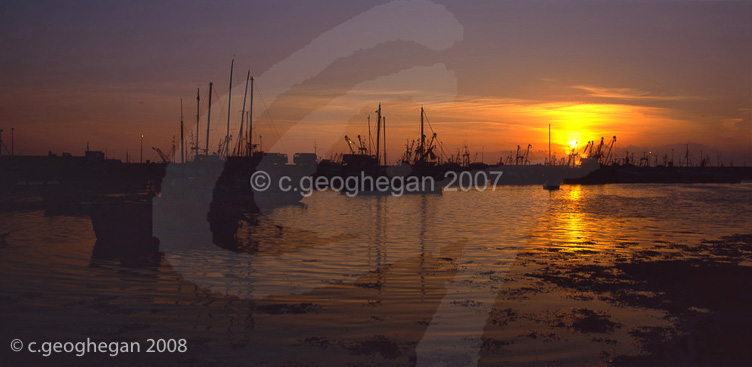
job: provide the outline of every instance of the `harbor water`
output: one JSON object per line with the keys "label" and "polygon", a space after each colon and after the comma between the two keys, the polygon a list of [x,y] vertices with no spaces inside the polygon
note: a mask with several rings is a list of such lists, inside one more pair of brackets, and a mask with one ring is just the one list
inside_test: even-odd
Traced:
{"label": "harbor water", "polygon": [[738,344],[750,331],[749,282],[752,266],[752,183],[734,184],[685,184],[562,185],[560,190],[547,191],[538,186],[500,187],[493,190],[428,194],[348,197],[334,192],[317,192],[298,203],[255,213],[242,213],[220,237],[209,224],[179,233],[154,229],[160,248],[155,254],[101,254],[89,215],[48,213],[32,205],[18,205],[29,197],[4,203],[0,215],[0,233],[10,232],[0,248],[0,331],[4,340],[76,342],[90,340],[110,342],[138,341],[145,347],[147,339],[186,339],[186,353],[122,353],[118,355],[61,353],[50,357],[0,348],[0,361],[27,364],[90,364],[175,363],[190,365],[348,366],[353,365],[559,365],[563,366],[636,365],[646,362],[692,360],[693,356],[735,362],[748,360],[750,352]]}

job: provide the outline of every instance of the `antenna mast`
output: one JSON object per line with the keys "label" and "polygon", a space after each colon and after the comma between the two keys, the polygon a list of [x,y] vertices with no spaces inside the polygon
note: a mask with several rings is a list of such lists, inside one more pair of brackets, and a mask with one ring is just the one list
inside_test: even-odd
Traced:
{"label": "antenna mast", "polygon": [[687,168],[688,166],[689,168],[689,155],[688,144],[686,144],[685,162]]}
{"label": "antenna mast", "polygon": [[234,59],[232,59],[231,66],[230,80],[229,84],[228,95],[228,107],[227,126],[227,130],[225,140],[225,157],[227,157],[229,152],[229,142],[230,120],[231,110],[230,110],[232,95],[232,78],[234,66]]}
{"label": "antenna mast", "polygon": [[183,108],[182,97],[180,100],[181,113],[180,126],[181,145],[180,143],[181,151],[181,163],[185,163],[184,150],[184,129],[183,112]]}
{"label": "antenna mast", "polygon": [[209,84],[209,103],[207,117],[207,123],[206,142],[206,146],[205,153],[208,157],[209,153],[209,142],[210,124],[211,102],[213,84],[211,81]]}
{"label": "antenna mast", "polygon": [[246,101],[248,89],[248,84],[250,77],[250,71],[249,69],[247,76],[245,90],[244,94],[243,105],[241,113],[241,118],[239,135],[238,144],[238,156],[243,155],[242,151],[244,148],[243,139],[244,137],[243,132],[245,112]]}
{"label": "antenna mast", "polygon": [[370,117],[370,113],[368,116],[367,114],[368,133],[369,144],[368,155],[371,155],[372,149],[372,138],[371,134]]}
{"label": "antenna mast", "polygon": [[385,117],[382,117],[383,121],[383,135],[384,133],[383,141],[383,149],[384,161],[384,165],[387,165],[387,158],[386,139],[386,130]]}
{"label": "antenna mast", "polygon": [[248,121],[248,149],[247,153],[250,157],[252,154],[252,125],[253,111],[252,113],[253,107],[253,98],[254,82],[254,78],[250,76],[250,84],[251,88]]}
{"label": "antenna mast", "polygon": [[376,111],[377,113],[377,127],[376,148],[376,163],[377,169],[378,171],[379,163],[380,144],[381,126],[381,105],[379,102],[378,110]]}
{"label": "antenna mast", "polygon": [[196,97],[197,105],[197,113],[196,118],[197,118],[196,122],[197,124],[195,140],[195,148],[194,146],[195,154],[198,155],[199,153],[199,129],[200,107],[200,88],[197,88],[197,99]]}
{"label": "antenna mast", "polygon": [[424,109],[422,105],[421,107],[420,122],[420,132],[421,136],[420,145],[420,161],[423,161],[425,158],[425,144],[424,123]]}

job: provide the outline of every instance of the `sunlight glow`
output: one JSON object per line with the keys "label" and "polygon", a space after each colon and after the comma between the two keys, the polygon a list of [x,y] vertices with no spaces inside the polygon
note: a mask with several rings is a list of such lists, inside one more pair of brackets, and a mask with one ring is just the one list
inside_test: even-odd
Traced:
{"label": "sunlight glow", "polygon": [[567,229],[567,242],[569,243],[571,251],[582,249],[577,245],[582,242],[587,233],[587,232],[583,230],[585,221],[584,220],[585,214],[581,212],[581,204],[582,192],[581,187],[575,185],[569,190],[567,199],[571,208],[570,212],[560,218],[565,222],[565,226]]}

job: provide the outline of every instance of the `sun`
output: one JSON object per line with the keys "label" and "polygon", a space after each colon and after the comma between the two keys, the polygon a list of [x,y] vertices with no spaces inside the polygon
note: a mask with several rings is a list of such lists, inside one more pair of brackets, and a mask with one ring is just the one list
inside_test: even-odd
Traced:
{"label": "sun", "polygon": [[570,147],[573,149],[575,148],[578,142],[574,140],[573,140],[569,142]]}

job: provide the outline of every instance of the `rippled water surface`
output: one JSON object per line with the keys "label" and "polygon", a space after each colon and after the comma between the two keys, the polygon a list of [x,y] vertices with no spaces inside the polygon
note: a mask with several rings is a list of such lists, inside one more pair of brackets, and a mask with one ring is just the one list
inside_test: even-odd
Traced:
{"label": "rippled water surface", "polygon": [[[616,357],[648,355],[640,330],[677,330],[682,323],[671,308],[647,302],[663,291],[643,287],[627,265],[647,259],[666,261],[693,261],[714,251],[707,241],[752,233],[752,185],[637,185],[565,186],[551,193],[538,187],[508,187],[486,192],[446,192],[442,195],[370,196],[352,198],[332,192],[317,193],[297,204],[246,217],[233,227],[230,250],[206,229],[196,228],[196,233],[161,233],[160,254],[150,257],[94,256],[95,237],[88,216],[45,216],[44,211],[0,211],[0,233],[11,232],[0,250],[0,304],[3,339],[79,341],[88,338],[106,341],[142,341],[148,338],[187,338],[190,351],[180,355],[122,355],[115,358],[52,356],[63,362],[179,362],[187,364],[286,365],[433,365],[443,360],[462,365],[530,365],[552,363],[560,365],[595,365],[622,360]],[[741,268],[751,265],[748,252],[735,255]],[[0,357],[19,359],[3,348]],[[708,314],[703,305],[687,305]]]}

